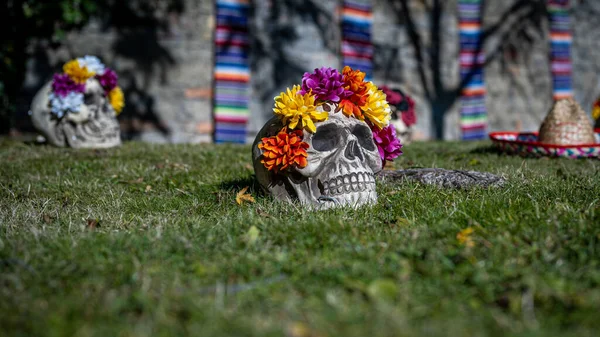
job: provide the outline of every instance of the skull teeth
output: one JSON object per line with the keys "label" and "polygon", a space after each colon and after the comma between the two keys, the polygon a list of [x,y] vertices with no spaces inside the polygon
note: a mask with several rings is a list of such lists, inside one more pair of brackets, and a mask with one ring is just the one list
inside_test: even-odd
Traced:
{"label": "skull teeth", "polygon": [[361,172],[359,173],[353,173],[346,175],[333,178],[323,183],[323,194],[327,196],[335,195],[354,192],[363,192],[367,190],[374,190],[375,186],[375,176],[371,173]]}

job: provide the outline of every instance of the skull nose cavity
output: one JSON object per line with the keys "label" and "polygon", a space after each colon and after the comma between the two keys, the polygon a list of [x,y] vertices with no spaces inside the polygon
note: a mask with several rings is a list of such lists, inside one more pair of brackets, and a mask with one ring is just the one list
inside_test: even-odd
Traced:
{"label": "skull nose cavity", "polygon": [[323,183],[322,183],[320,179],[317,182],[317,186],[321,195],[324,195],[325,193],[325,187]]}
{"label": "skull nose cavity", "polygon": [[351,140],[350,140],[345,150],[344,155],[347,159],[353,160],[353,159],[357,158],[361,161],[364,161],[364,155],[363,157],[362,151],[357,141],[353,139]]}

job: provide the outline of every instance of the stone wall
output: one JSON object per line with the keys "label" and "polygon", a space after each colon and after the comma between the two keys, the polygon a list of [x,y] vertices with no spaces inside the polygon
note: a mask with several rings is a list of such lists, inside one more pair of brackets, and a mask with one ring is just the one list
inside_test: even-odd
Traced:
{"label": "stone wall", "polygon": [[[517,1],[489,1],[484,18],[484,30],[498,24],[503,27],[486,42],[486,54],[494,56],[487,65],[485,75],[487,92],[486,100],[489,122],[489,131],[511,130],[536,131],[552,104],[552,91],[549,58],[549,43],[547,19],[543,8],[520,20],[518,15],[524,11],[516,11],[513,15],[503,16]],[[431,108],[426,100],[415,56],[415,49],[407,34],[407,26],[402,14],[395,10],[394,3],[401,2],[377,0],[375,8],[374,41],[376,48],[376,71],[374,80],[379,83],[401,86],[414,96],[417,102],[417,129],[420,136],[426,138],[432,137],[432,117]],[[600,30],[595,29],[595,19],[600,13],[600,1],[579,1],[572,11],[573,28],[573,84],[576,99],[589,114],[594,100],[600,94]],[[442,63],[441,68],[442,82],[445,88],[454,88],[459,84],[458,61],[458,32],[455,1],[443,1],[444,10],[441,16]],[[425,62],[430,62],[431,34],[430,14],[420,2],[411,1],[411,10],[423,43],[422,50],[425,56]],[[444,139],[460,139],[459,114],[459,104],[456,100],[444,117]],[[432,81],[431,64],[425,67],[428,82]],[[538,1],[538,6],[543,5],[545,1]]]}
{"label": "stone wall", "polygon": [[154,8],[150,11],[141,10],[131,13],[135,8],[125,6],[118,16],[94,19],[82,31],[70,33],[62,45],[56,48],[44,41],[33,43],[31,47],[36,54],[28,63],[28,75],[24,86],[22,103],[19,107],[21,117],[28,108],[28,99],[69,59],[87,54],[98,55],[107,66],[114,68],[120,76],[119,81],[126,95],[126,108],[119,117],[124,138],[155,142],[207,142],[211,140],[212,125],[211,108],[211,85],[212,81],[214,8],[211,1],[182,0],[180,8]]}
{"label": "stone wall", "polygon": [[[86,54],[96,54],[120,74],[128,105],[120,118],[125,138],[156,142],[210,142],[212,127],[211,104],[214,10],[212,1],[181,0],[183,5],[177,10],[157,10],[135,22],[128,22],[128,13],[122,13],[121,21],[96,19],[81,31],[69,34],[63,46],[56,47],[42,41],[32,44],[27,76],[19,106],[19,115],[24,121],[31,97],[67,59]],[[270,116],[273,97],[287,87],[299,82],[303,73],[321,66],[340,67],[339,1],[333,0],[254,0],[252,27],[252,95],[250,104],[252,116],[249,128],[249,141]],[[511,129],[536,130],[551,104],[551,80],[549,67],[547,25],[543,19],[537,18],[540,25],[527,28],[531,41],[523,44],[519,36],[506,35],[515,42],[513,48],[506,48],[486,66],[486,79],[490,131]],[[398,10],[400,1],[375,0],[374,12],[373,41],[376,49],[374,83],[400,86],[416,98],[418,119],[417,130],[418,138],[432,138],[432,115],[419,74],[414,45],[408,35],[406,18]],[[595,19],[600,11],[600,3],[582,1],[572,10],[575,24],[573,51],[575,97],[589,113],[594,98],[600,93],[600,30],[595,29]],[[444,88],[453,89],[458,83],[458,35],[455,1],[442,1],[444,9],[441,15],[440,76]],[[422,39],[422,53],[428,63],[432,54],[430,14],[421,1],[409,1],[413,20]],[[449,96],[450,108],[444,116],[444,139],[460,138],[458,104],[455,97]],[[493,2],[485,17],[486,28],[505,19],[500,15],[517,0]],[[506,38],[497,33],[486,45],[486,51],[491,55]],[[431,63],[425,67],[428,84],[432,81]]]}

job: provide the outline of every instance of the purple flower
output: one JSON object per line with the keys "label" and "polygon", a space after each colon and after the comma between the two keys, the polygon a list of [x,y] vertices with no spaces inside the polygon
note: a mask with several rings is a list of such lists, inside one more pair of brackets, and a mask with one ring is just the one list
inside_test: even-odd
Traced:
{"label": "purple flower", "polygon": [[377,130],[375,127],[372,131],[374,140],[378,148],[378,150],[383,162],[387,161],[391,161],[401,155],[402,155],[402,150],[401,152],[402,145],[396,135],[396,129],[391,125],[380,130]]}
{"label": "purple flower", "polygon": [[106,92],[108,92],[115,88],[117,85],[118,76],[117,75],[112,69],[108,68],[106,68],[105,72],[101,75],[97,76],[98,79],[100,83]]}
{"label": "purple flower", "polygon": [[312,93],[318,101],[324,101],[339,102],[344,97],[350,96],[352,93],[346,93],[343,87],[343,77],[337,70],[332,68],[323,67],[319,69],[317,69],[311,74],[306,72],[303,76],[301,90],[298,92],[303,95],[312,91]]}
{"label": "purple flower", "polygon": [[53,76],[52,87],[52,91],[57,95],[61,97],[66,97],[70,92],[81,93],[85,93],[85,84],[78,84],[73,81],[67,74],[56,74]]}

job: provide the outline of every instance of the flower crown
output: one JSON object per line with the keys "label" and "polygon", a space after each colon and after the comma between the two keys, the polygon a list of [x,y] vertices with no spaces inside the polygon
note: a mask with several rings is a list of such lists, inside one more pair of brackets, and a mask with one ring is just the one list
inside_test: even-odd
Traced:
{"label": "flower crown", "polygon": [[[291,167],[304,168],[307,164],[307,151],[309,144],[303,141],[303,129],[311,133],[316,133],[315,122],[322,122],[329,118],[329,111],[317,111],[317,107],[326,104],[335,105],[335,113],[341,113],[349,118],[354,118],[366,122],[372,130],[374,139],[383,163],[390,161],[402,154],[400,141],[397,139],[394,127],[390,125],[391,111],[384,92],[380,90],[371,82],[364,81],[365,73],[345,66],[340,74],[336,69],[323,67],[314,71],[303,75],[301,86],[295,85],[275,98],[273,112],[280,120],[284,126],[275,136],[262,138],[257,147],[263,151],[262,164],[270,171],[278,172],[286,170]],[[324,110],[330,110],[325,105]]]}
{"label": "flower crown", "polygon": [[68,113],[79,113],[80,108],[84,101],[85,86],[88,79],[95,77],[99,82],[104,90],[104,93],[117,115],[121,112],[124,106],[124,96],[121,88],[117,86],[118,77],[114,71],[107,67],[95,56],[87,56],[75,59],[68,62],[63,66],[64,73],[54,75],[52,83],[52,90],[49,95],[51,111],[57,118],[61,118]]}

